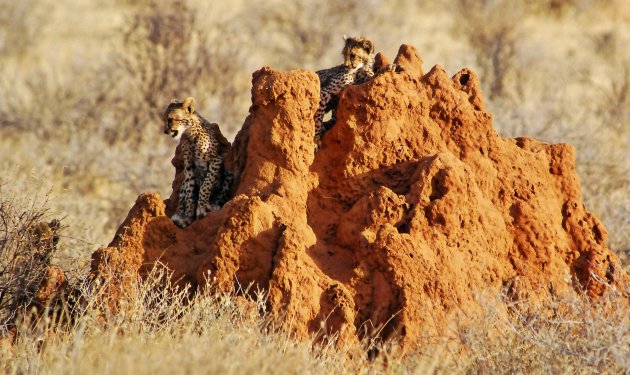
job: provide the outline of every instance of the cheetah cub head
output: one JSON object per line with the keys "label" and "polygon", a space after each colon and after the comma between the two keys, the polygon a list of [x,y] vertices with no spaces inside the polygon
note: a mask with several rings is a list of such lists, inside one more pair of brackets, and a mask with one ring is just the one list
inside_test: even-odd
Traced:
{"label": "cheetah cub head", "polygon": [[359,69],[366,65],[371,58],[374,52],[374,45],[370,40],[360,37],[350,37],[344,36],[345,45],[342,51],[342,54],[344,58],[344,65],[350,69]]}
{"label": "cheetah cub head", "polygon": [[193,97],[189,97],[182,103],[177,100],[173,100],[166,108],[162,117],[164,124],[164,134],[169,135],[175,138],[183,133],[187,127],[191,125],[196,116],[195,107],[195,100]]}

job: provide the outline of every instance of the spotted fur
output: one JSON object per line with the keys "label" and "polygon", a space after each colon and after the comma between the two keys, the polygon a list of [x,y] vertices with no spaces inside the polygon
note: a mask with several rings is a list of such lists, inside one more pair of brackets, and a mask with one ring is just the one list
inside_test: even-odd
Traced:
{"label": "spotted fur", "polygon": [[180,188],[178,210],[171,220],[181,227],[185,227],[191,224],[194,220],[206,216],[209,212],[219,210],[228,199],[233,179],[233,174],[224,167],[224,155],[230,149],[230,144],[221,133],[217,124],[210,123],[195,112],[195,98],[189,97],[184,102],[174,101],[168,105],[163,115],[165,128],[163,133],[176,137],[181,133],[180,145],[184,164],[184,179]]}
{"label": "spotted fur", "polygon": [[[360,37],[344,37],[345,44],[342,53],[344,60],[343,64],[330,68],[317,71],[320,81],[320,100],[318,109],[314,117],[315,121],[315,141],[318,146],[324,133],[334,124],[335,110],[339,95],[343,89],[353,84],[360,84],[366,82],[371,79],[377,74],[387,71],[400,70],[395,65],[391,64],[381,68],[378,72],[374,72],[374,65],[375,59],[373,42],[367,39]],[[332,110],[333,112],[333,118],[326,123],[323,122],[324,114]]]}

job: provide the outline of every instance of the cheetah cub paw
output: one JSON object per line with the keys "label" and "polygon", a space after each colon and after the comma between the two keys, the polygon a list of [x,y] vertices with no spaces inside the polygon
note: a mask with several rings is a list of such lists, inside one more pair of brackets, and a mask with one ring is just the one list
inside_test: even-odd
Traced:
{"label": "cheetah cub paw", "polygon": [[184,228],[188,226],[194,221],[190,218],[186,218],[182,217],[179,213],[175,213],[171,218],[174,223],[178,226],[182,228]]}
{"label": "cheetah cub paw", "polygon": [[216,204],[210,204],[205,207],[198,207],[196,211],[196,218],[199,219],[204,217],[210,212],[217,211],[221,209],[221,206]]}

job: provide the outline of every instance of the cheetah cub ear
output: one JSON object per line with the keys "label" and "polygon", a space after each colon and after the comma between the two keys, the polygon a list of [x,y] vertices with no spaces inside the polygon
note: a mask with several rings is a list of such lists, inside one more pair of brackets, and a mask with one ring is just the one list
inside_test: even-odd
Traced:
{"label": "cheetah cub ear", "polygon": [[372,54],[374,51],[374,46],[372,41],[368,40],[364,40],[362,43],[362,48],[368,52],[370,54]]}
{"label": "cheetah cub ear", "polygon": [[192,97],[188,97],[184,102],[182,106],[183,109],[190,114],[196,113],[195,112],[195,99]]}

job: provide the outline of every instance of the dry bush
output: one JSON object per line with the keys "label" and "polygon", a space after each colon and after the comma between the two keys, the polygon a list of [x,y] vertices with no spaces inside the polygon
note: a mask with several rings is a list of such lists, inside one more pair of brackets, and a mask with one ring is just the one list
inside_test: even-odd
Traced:
{"label": "dry bush", "polygon": [[6,98],[0,105],[0,124],[7,126],[19,131],[33,134],[43,139],[53,139],[62,144],[67,144],[75,140],[85,141],[86,137],[105,136],[102,125],[102,112],[101,106],[107,105],[107,96],[110,92],[111,84],[106,81],[94,80],[93,76],[98,76],[97,72],[80,70],[72,72],[72,77],[64,76],[54,68],[45,65],[36,67],[18,83],[14,82],[14,78],[5,76],[0,79],[0,90],[7,93]]}
{"label": "dry bush", "polygon": [[[51,9],[45,6],[35,6],[37,1],[27,0],[20,1],[4,0],[0,0],[0,42],[0,56],[8,57],[6,56],[21,58],[28,54],[32,46],[37,43],[37,39],[46,23],[46,13]],[[1,58],[0,65],[4,62]]]}
{"label": "dry bush", "polygon": [[512,75],[517,74],[515,61],[517,44],[523,35],[522,24],[528,9],[524,3],[505,0],[454,0],[453,7],[457,21],[455,24],[456,30],[462,37],[466,38],[474,51],[477,64],[480,71],[481,80],[489,87],[484,92],[490,100],[510,94],[508,90],[509,81],[514,79]]}
{"label": "dry bush", "polygon": [[182,372],[191,373],[326,373],[343,371],[343,357],[329,348],[317,352],[306,343],[296,343],[291,336],[277,332],[262,318],[258,318],[258,309],[264,309],[264,298],[247,302],[248,309],[232,295],[190,295],[189,291],[163,281],[165,274],[163,270],[155,270],[133,290],[128,291],[131,297],[123,309],[102,319],[101,289],[87,286],[83,288],[83,306],[75,311],[76,322],[65,330],[54,330],[49,321],[41,321],[39,327],[21,327],[13,350],[0,346],[0,368],[9,373],[33,372],[38,373],[103,373],[130,373],[146,374]]}
{"label": "dry bush", "polygon": [[561,83],[573,73],[554,62],[564,52],[560,49],[548,48],[540,45],[540,40],[536,39],[536,23],[531,21],[536,17],[545,18],[545,14],[537,14],[535,10],[540,10],[541,2],[513,2],[505,0],[452,0],[450,7],[454,14],[453,32],[460,38],[464,39],[473,53],[474,67],[479,73],[484,94],[488,100],[488,106],[495,116],[495,125],[502,134],[509,136],[531,136],[552,141],[561,141],[566,140],[562,133],[574,125],[571,99],[559,94],[571,89]]}
{"label": "dry bush", "polygon": [[630,56],[620,53],[615,55],[614,61],[611,65],[611,70],[604,82],[591,84],[594,97],[591,115],[596,119],[591,121],[598,125],[587,136],[594,146],[584,150],[578,166],[581,175],[591,177],[583,180],[583,189],[587,203],[603,218],[609,233],[608,243],[620,256],[626,270],[630,272],[630,193],[630,162],[627,151],[630,147],[630,67]]}
{"label": "dry bush", "polygon": [[[495,116],[495,126],[506,136],[531,136],[554,142],[566,141],[580,121],[576,107],[580,107],[578,91],[583,89],[584,76],[588,74],[581,60],[575,59],[574,44],[558,45],[549,40],[549,34],[564,38],[562,27],[566,24],[572,25],[572,21],[561,18],[550,18],[549,13],[553,13],[556,5],[546,1],[513,2],[505,0],[452,0],[448,9],[454,13],[453,34],[466,41],[472,53],[474,68],[478,71],[484,94],[488,100],[488,106]],[[564,4],[560,7],[576,9],[577,5]]]}
{"label": "dry bush", "polygon": [[[580,297],[570,296],[559,298],[547,306],[532,305],[529,301],[507,302],[504,297],[494,300],[486,300],[485,306],[486,315],[471,327],[459,329],[459,338],[468,354],[467,372],[500,374],[521,373],[625,373],[630,371],[630,358],[627,351],[630,346],[630,312],[616,294],[612,292],[595,303],[584,296]],[[501,306],[506,301],[510,314],[495,306]]]}
{"label": "dry bush", "polygon": [[544,309],[524,301],[517,304],[507,302],[504,296],[493,298],[480,297],[480,303],[486,314],[481,318],[469,320],[465,325],[454,322],[451,334],[422,343],[415,351],[402,351],[390,342],[378,346],[378,355],[369,361],[366,351],[370,344],[337,346],[330,340],[297,341],[289,334],[279,330],[267,311],[265,293],[248,293],[254,298],[248,299],[230,294],[192,293],[169,282],[168,272],[158,266],[145,279],[130,289],[122,309],[103,317],[103,289],[87,284],[81,288],[83,303],[73,310],[74,322],[62,328],[52,326],[51,320],[41,320],[38,325],[21,326],[13,350],[0,346],[0,366],[6,373],[130,373],[147,374],[180,372],[193,373],[385,373],[389,374],[412,373],[608,373],[630,371],[627,349],[630,343],[629,311],[616,305],[613,297],[594,304],[583,298],[558,299],[550,308]]}
{"label": "dry bush", "polygon": [[612,73],[605,87],[602,87],[602,94],[599,102],[597,106],[597,115],[601,116],[604,125],[610,127],[617,137],[624,139],[630,132],[627,126],[630,122],[630,66],[630,61],[623,61],[617,64],[615,69]]}
{"label": "dry bush", "polygon": [[622,15],[630,9],[618,2],[608,1],[588,9],[598,17],[609,17],[610,23],[583,32],[587,42],[584,49],[589,54],[587,66],[580,75],[580,86],[582,90],[579,96],[580,108],[575,111],[580,114],[567,137],[577,148],[577,168],[580,174],[582,189],[587,206],[593,210],[604,223],[609,233],[607,242],[612,249],[619,254],[626,271],[630,271],[630,162],[627,151],[630,146],[630,59],[626,46],[630,39],[626,21],[606,14],[612,11]]}
{"label": "dry bush", "polygon": [[[255,20],[247,25],[251,34],[263,31],[266,36],[258,45],[262,47],[274,66],[285,69],[289,68],[314,66],[323,59],[332,50],[341,52],[342,42],[341,37],[346,33],[357,33],[363,24],[367,24],[378,15],[376,4],[367,3],[356,0],[340,2],[334,1],[316,2],[301,0],[293,2],[273,5],[262,3],[248,11],[250,19]],[[311,22],[316,14],[317,22]]]}
{"label": "dry bush", "polygon": [[[376,41],[385,41],[399,44],[399,40],[392,41],[388,34],[393,33],[400,24],[398,20],[408,8],[418,9],[407,1],[367,2],[358,0],[344,1],[330,1],[314,2],[306,0],[290,2],[272,1],[259,4],[244,10],[241,18],[251,21],[243,25],[253,42],[247,47],[259,54],[265,65],[269,65],[276,69],[293,69],[298,68],[321,69],[329,65],[336,65],[342,63],[341,52],[343,45],[342,36],[364,36]],[[377,49],[384,47],[376,43]],[[257,37],[264,34],[263,38]]]}
{"label": "dry bush", "polygon": [[132,86],[125,98],[132,116],[126,120],[136,127],[134,137],[138,136],[144,129],[156,134],[156,128],[145,125],[158,122],[163,108],[173,99],[183,99],[189,96],[195,96],[202,108],[213,99],[221,102],[221,106],[216,106],[208,117],[212,119],[218,119],[229,127],[231,132],[240,127],[244,113],[240,112],[241,108],[232,105],[238,95],[239,83],[235,76],[240,72],[244,51],[237,48],[240,36],[230,32],[226,21],[212,23],[210,27],[203,23],[207,20],[200,19],[197,10],[187,1],[152,0],[139,2],[129,18],[127,28],[124,33],[124,48],[119,57],[122,70]]}
{"label": "dry bush", "polygon": [[[0,19],[0,36],[6,44],[0,53],[3,57],[0,61],[0,94],[3,98],[0,102],[0,126],[11,131],[8,135],[10,144],[12,136],[25,132],[37,135],[46,139],[56,139],[61,136],[62,143],[68,139],[67,123],[64,118],[70,121],[76,119],[68,110],[77,100],[75,93],[80,90],[70,90],[62,85],[57,70],[50,68],[40,55],[37,46],[43,29],[46,25],[46,13],[52,10],[52,4],[39,5],[32,1],[15,2],[11,1],[0,1]],[[10,152],[4,158],[10,158]]]}
{"label": "dry bush", "polygon": [[529,0],[528,3],[532,10],[543,15],[549,15],[560,18],[574,15],[587,9],[592,7],[595,3],[604,4],[610,2],[610,0]]}
{"label": "dry bush", "polygon": [[56,251],[56,247],[63,229],[59,220],[54,219],[49,222],[48,195],[37,194],[30,196],[20,194],[7,185],[5,181],[0,180],[0,336],[7,330],[19,314],[23,314],[26,308],[37,305],[36,294]]}
{"label": "dry bush", "polygon": [[[11,175],[19,180],[32,171],[55,182],[54,191],[57,197],[52,205],[56,210],[70,214],[69,221],[91,226],[80,233],[76,233],[77,226],[72,226],[70,236],[99,242],[107,240],[121,221],[138,192],[149,189],[165,191],[170,184],[169,153],[165,147],[132,146],[128,141],[119,139],[130,133],[123,122],[114,119],[123,117],[124,113],[110,112],[117,94],[110,90],[111,85],[105,78],[91,72],[77,72],[71,80],[43,69],[23,82],[23,90],[13,90],[0,105],[0,124],[13,130],[5,138],[6,143],[13,146],[3,149],[1,165],[5,171],[16,171]],[[0,88],[10,87],[9,77],[3,76],[0,80]],[[91,252],[97,245],[84,246],[83,253]],[[92,204],[86,204],[80,197],[92,197]]]}

